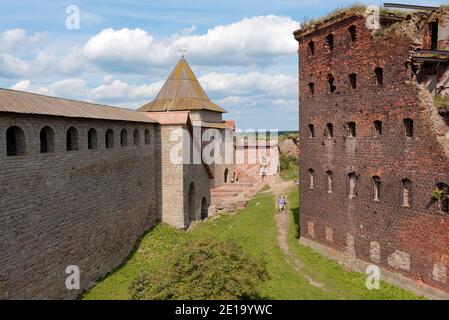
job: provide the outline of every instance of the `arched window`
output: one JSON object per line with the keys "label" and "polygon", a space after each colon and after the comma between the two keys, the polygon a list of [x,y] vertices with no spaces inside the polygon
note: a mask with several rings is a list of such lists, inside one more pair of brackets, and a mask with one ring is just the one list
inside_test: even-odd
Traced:
{"label": "arched window", "polygon": [[195,184],[192,182],[190,185],[189,190],[189,194],[188,198],[189,204],[188,203],[189,213],[189,217],[190,221],[195,221],[196,219],[196,191]]}
{"label": "arched window", "polygon": [[378,176],[374,176],[372,179],[373,189],[373,200],[376,201],[380,201],[380,192],[381,180]]}
{"label": "arched window", "polygon": [[332,34],[330,34],[326,36],[326,43],[327,47],[331,50],[333,50],[334,46],[334,35]]}
{"label": "arched window", "polygon": [[203,197],[202,201],[201,210],[201,219],[205,220],[208,216],[208,207],[209,207],[207,203],[206,197]]}
{"label": "arched window", "polygon": [[312,95],[313,97],[315,90],[315,84],[312,82],[308,84],[309,88],[309,92],[311,96]]}
{"label": "arched window", "polygon": [[402,181],[402,206],[407,208],[411,207],[412,193],[412,184],[410,180],[406,179],[405,179],[403,180]]}
{"label": "arched window", "polygon": [[314,41],[310,41],[308,44],[308,54],[312,56],[315,54],[315,45]]}
{"label": "arched window", "polygon": [[78,132],[76,128],[72,127],[70,127],[67,132],[66,137],[66,150],[69,151],[75,151],[79,150],[78,141]]}
{"label": "arched window", "polygon": [[150,130],[148,129],[146,129],[145,132],[145,144],[148,145],[150,144],[151,140],[150,134]]}
{"label": "arched window", "polygon": [[328,74],[327,78],[328,84],[328,89],[330,93],[331,91],[331,93],[335,92],[336,88],[336,86],[334,84],[335,79],[333,75],[332,74]]}
{"label": "arched window", "polygon": [[6,132],[7,152],[7,156],[15,156],[24,155],[25,153],[25,136],[24,132],[20,127],[16,126],[11,126],[13,127],[8,128]]}
{"label": "arched window", "polygon": [[407,138],[412,138],[414,133],[413,122],[413,120],[408,118],[406,119],[404,119],[404,123],[405,135]]}
{"label": "arched window", "polygon": [[314,126],[313,124],[309,124],[308,126],[309,132],[309,138],[313,138],[315,137],[315,133]]}
{"label": "arched window", "polygon": [[227,169],[225,169],[224,174],[224,183],[228,183],[229,177],[229,170]]}
{"label": "arched window", "polygon": [[437,50],[438,48],[438,42],[439,36],[438,34],[439,24],[438,20],[430,23],[429,24],[429,33],[431,41],[430,50]]}
{"label": "arched window", "polygon": [[356,136],[356,126],[355,122],[349,122],[347,125],[348,137],[351,138],[355,138]]}
{"label": "arched window", "polygon": [[106,148],[113,148],[114,146],[114,136],[113,131],[112,129],[108,129],[106,132],[105,136]]}
{"label": "arched window", "polygon": [[97,133],[96,129],[92,128],[88,130],[88,149],[90,150],[97,149],[98,147],[97,137]]}
{"label": "arched window", "polygon": [[352,89],[356,89],[357,87],[357,74],[353,73],[352,72],[349,76],[350,84]]}
{"label": "arched window", "polygon": [[138,129],[135,129],[133,133],[133,135],[134,145],[136,146],[140,144],[140,133]]}
{"label": "arched window", "polygon": [[308,171],[309,175],[309,189],[313,190],[314,188],[314,171],[313,169],[309,169]]}
{"label": "arched window", "polygon": [[330,123],[329,122],[326,126],[325,135],[328,139],[332,139],[333,135],[333,125]]}
{"label": "arched window", "polygon": [[331,171],[327,171],[326,173],[327,177],[327,193],[331,194],[332,192],[333,194],[333,173]]}
{"label": "arched window", "polygon": [[354,26],[349,27],[348,30],[349,35],[351,42],[355,42],[357,39],[357,30],[356,26],[352,25]]}
{"label": "arched window", "polygon": [[128,134],[126,129],[122,129],[121,133],[121,137],[120,142],[122,147],[124,147],[128,145]]}
{"label": "arched window", "polygon": [[47,153],[54,152],[54,130],[47,126],[43,128],[42,128],[40,132],[40,152],[43,153]]}
{"label": "arched window", "polygon": [[383,69],[379,67],[374,70],[375,74],[376,84],[378,85],[382,85],[383,83]]}
{"label": "arched window", "polygon": [[382,122],[378,120],[377,120],[373,122],[374,132],[374,137],[376,138],[380,138],[382,135]]}
{"label": "arched window", "polygon": [[355,173],[354,172],[348,174],[349,180],[349,199],[353,199],[353,198],[357,197],[357,193],[356,186],[357,177]]}

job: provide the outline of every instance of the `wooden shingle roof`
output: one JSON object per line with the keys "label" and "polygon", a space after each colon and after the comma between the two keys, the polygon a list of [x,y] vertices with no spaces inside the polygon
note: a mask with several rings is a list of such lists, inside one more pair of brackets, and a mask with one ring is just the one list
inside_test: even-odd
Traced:
{"label": "wooden shingle roof", "polygon": [[145,112],[178,111],[206,110],[225,113],[226,111],[211,101],[201,86],[186,60],[182,58],[173,70],[161,90],[153,101],[141,107],[138,111]]}
{"label": "wooden shingle roof", "polygon": [[79,101],[46,96],[37,94],[0,88],[0,112],[7,112],[24,114],[45,115],[65,117],[76,118],[83,118],[109,120],[115,120],[154,123],[155,121],[140,112],[128,109],[109,106]]}

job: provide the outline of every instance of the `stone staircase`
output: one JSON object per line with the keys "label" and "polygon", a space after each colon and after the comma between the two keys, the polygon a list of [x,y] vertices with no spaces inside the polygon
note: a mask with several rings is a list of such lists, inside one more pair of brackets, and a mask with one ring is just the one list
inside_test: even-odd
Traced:
{"label": "stone staircase", "polygon": [[267,183],[263,183],[237,182],[239,183],[226,184],[212,190],[211,193],[211,204],[209,208],[209,214],[213,215],[225,212],[232,212],[238,209],[243,208],[247,205],[248,201],[258,193]]}
{"label": "stone staircase", "polygon": [[237,175],[239,184],[240,183],[248,183],[246,182],[253,183],[258,183],[259,173],[259,165],[251,164],[247,164],[245,165],[239,166],[236,171],[238,171],[238,175]]}
{"label": "stone staircase", "polygon": [[239,168],[238,182],[225,184],[221,186],[211,190],[211,204],[209,208],[209,215],[214,215],[225,212],[233,212],[238,209],[246,207],[248,201],[256,195],[263,188],[270,183],[275,182],[282,182],[282,179],[278,176],[270,176],[265,178],[263,183],[258,180],[258,165],[246,165],[243,167]]}

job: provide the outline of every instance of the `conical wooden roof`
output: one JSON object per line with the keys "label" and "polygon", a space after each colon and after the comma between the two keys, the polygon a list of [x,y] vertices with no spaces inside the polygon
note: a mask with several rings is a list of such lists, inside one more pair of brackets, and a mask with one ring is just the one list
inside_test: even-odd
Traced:
{"label": "conical wooden roof", "polygon": [[177,111],[208,110],[223,113],[227,111],[210,101],[207,95],[201,86],[186,60],[182,58],[171,73],[161,90],[153,101],[140,108],[139,111],[144,112]]}

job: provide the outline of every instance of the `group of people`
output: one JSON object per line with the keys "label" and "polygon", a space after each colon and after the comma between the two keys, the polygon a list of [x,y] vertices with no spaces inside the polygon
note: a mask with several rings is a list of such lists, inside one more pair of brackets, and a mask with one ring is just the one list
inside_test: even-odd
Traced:
{"label": "group of people", "polygon": [[287,201],[284,195],[281,195],[278,199],[278,212],[280,213],[285,212],[287,205]]}

